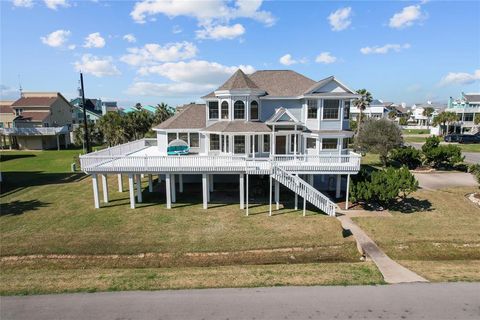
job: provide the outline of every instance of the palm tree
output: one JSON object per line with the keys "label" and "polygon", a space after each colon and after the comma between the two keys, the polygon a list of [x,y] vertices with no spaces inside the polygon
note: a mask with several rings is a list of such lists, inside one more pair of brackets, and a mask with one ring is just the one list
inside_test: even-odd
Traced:
{"label": "palm tree", "polygon": [[457,113],[453,112],[442,112],[436,116],[433,120],[433,125],[440,125],[444,127],[446,126],[446,132],[442,132],[448,134],[449,132],[449,128],[450,124],[458,121]]}
{"label": "palm tree", "polygon": [[161,123],[171,117],[174,113],[172,106],[171,108],[168,104],[161,102],[163,103],[158,104],[154,115],[153,125],[157,125]]}
{"label": "palm tree", "polygon": [[357,136],[360,130],[361,124],[361,123],[363,119],[363,112],[370,104],[372,100],[372,96],[370,92],[365,89],[360,89],[356,91],[356,92],[361,95],[361,97],[353,101],[354,106],[358,108],[360,112],[359,114],[359,118],[357,120]]}
{"label": "palm tree", "polygon": [[136,111],[128,113],[124,118],[123,124],[125,132],[125,136],[129,142],[130,141],[140,139],[144,137],[147,132],[152,128],[153,118],[152,114],[144,110],[139,110],[141,111]]}
{"label": "palm tree", "polygon": [[125,136],[124,121],[123,117],[119,114],[115,112],[108,112],[100,118],[96,124],[96,126],[102,134],[104,139],[108,144],[110,146],[121,144],[125,141]]}
{"label": "palm tree", "polygon": [[423,112],[423,116],[426,116],[427,118],[427,125],[430,125],[431,119],[432,114],[433,116],[434,111],[435,111],[433,107],[426,107]]}
{"label": "palm tree", "polygon": [[390,120],[394,120],[396,118],[397,114],[395,110],[392,110],[388,112],[388,115],[387,115]]}

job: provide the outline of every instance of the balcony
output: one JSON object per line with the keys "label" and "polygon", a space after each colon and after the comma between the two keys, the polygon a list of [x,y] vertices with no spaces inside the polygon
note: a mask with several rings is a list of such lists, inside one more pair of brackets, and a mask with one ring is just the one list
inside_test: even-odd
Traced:
{"label": "balcony", "polygon": [[166,156],[161,154],[156,145],[156,139],[143,139],[80,156],[81,167],[84,172],[89,173],[144,173],[148,174],[159,173],[197,173],[226,173],[270,174],[274,164],[291,173],[304,174],[356,174],[360,168],[360,155],[349,151],[344,154],[296,155],[276,155],[272,157],[256,158],[239,155],[200,155]]}

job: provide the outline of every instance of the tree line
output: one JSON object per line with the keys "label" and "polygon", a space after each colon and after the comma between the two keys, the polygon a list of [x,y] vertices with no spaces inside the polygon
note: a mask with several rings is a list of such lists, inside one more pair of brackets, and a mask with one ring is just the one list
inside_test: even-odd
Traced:
{"label": "tree line", "polygon": [[[155,126],[170,118],[174,113],[174,109],[165,103],[159,103],[154,114],[142,109],[138,103],[136,106],[138,110],[129,113],[123,114],[115,112],[109,112],[104,115],[95,123],[88,123],[89,138],[91,143],[99,145],[106,143],[108,146],[112,146],[144,138],[151,130],[153,126]],[[84,141],[84,125],[75,128],[74,135],[75,144],[82,145]]]}

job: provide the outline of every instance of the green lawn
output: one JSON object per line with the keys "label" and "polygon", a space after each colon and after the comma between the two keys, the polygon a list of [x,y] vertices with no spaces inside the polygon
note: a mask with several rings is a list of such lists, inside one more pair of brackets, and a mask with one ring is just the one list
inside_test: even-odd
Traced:
{"label": "green lawn", "polygon": [[[480,144],[466,144],[450,143],[452,144],[460,147],[463,152],[480,152]],[[421,137],[412,136],[403,137],[405,142],[416,143],[423,143],[426,141],[426,137],[420,136]]]}
{"label": "green lawn", "polygon": [[[454,188],[450,189],[432,191],[426,190],[419,190],[411,196],[416,199],[409,202],[414,212],[410,213],[393,212],[393,217],[378,217],[358,218],[354,219],[392,259],[410,261],[413,269],[417,268],[430,279],[429,271],[433,272],[431,276],[433,280],[439,280],[439,272],[427,267],[434,262],[444,263],[465,261],[466,264],[478,266],[480,255],[480,209],[463,196],[468,193],[475,191],[475,188]],[[459,265],[457,270],[461,274]],[[449,279],[445,273],[445,280]]]}
{"label": "green lawn", "polygon": [[[322,262],[332,267],[331,272],[313,281],[295,280],[297,284],[346,283],[379,283],[378,275],[372,266],[360,262],[353,236],[344,237],[340,223],[336,219],[308,210],[305,218],[300,211],[294,211],[289,202],[272,217],[268,217],[268,206],[260,203],[252,205],[249,218],[239,208],[236,191],[229,204],[215,201],[215,192],[212,196],[213,203],[207,211],[202,209],[200,196],[192,196],[186,187],[185,193],[177,196],[177,202],[172,210],[165,209],[165,192],[148,193],[147,182],[143,183],[143,202],[134,210],[129,208],[128,192],[118,193],[116,179],[109,178],[110,202],[94,210],[91,179],[83,174],[69,172],[71,163],[80,150],[35,152],[1,152],[0,156],[3,178],[0,208],[0,249],[2,277],[0,293],[22,293],[32,280],[32,292],[85,291],[82,284],[56,286],[51,283],[57,276],[62,279],[106,274],[103,282],[92,279],[92,286],[100,290],[109,289],[118,277],[131,280],[146,274],[142,268],[149,268],[161,278],[171,267],[180,268],[184,274],[189,273],[182,268],[207,267],[204,278],[190,284],[185,280],[177,280],[177,284],[158,284],[158,280],[144,283],[145,288],[209,287],[208,277],[214,277],[208,271],[217,272],[217,267],[232,265],[256,265],[279,264],[274,274],[279,273],[279,284],[289,284],[287,273],[282,276],[282,266],[293,263],[306,265],[297,267],[299,272],[312,272],[309,263]],[[256,279],[247,272],[244,279],[239,279],[238,286],[270,285],[275,277]],[[17,258],[4,260],[6,256],[23,256],[36,254],[58,254],[71,255],[70,259],[56,259],[51,257]],[[334,280],[338,263],[351,263],[351,267],[343,266],[343,270],[353,270],[353,275]],[[355,274],[363,265],[368,272],[363,278]],[[220,279],[211,286],[230,286]],[[142,288],[140,284],[131,288]],[[130,288],[126,285],[118,288]]]}
{"label": "green lawn", "polygon": [[428,129],[402,129],[402,133],[407,134],[430,134],[430,130]]}

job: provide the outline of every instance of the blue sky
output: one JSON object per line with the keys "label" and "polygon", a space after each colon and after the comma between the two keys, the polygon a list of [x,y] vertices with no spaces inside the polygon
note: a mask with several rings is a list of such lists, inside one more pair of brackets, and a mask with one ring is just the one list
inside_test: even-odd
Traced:
{"label": "blue sky", "polygon": [[480,92],[480,1],[287,1],[233,0],[185,1],[177,0],[155,1],[151,0],[141,1],[1,0],[0,94],[2,99],[18,97],[19,78],[25,91],[59,91],[69,98],[75,98],[80,69],[84,72],[86,96],[118,101],[122,107],[137,103],[150,104],[164,102],[176,105],[195,101],[223,82],[238,66],[247,72],[264,69],[292,69],[316,80],[333,75],[353,89],[367,88],[377,98],[388,101],[414,103],[429,100],[444,102],[450,96],[458,97],[461,92]]}

